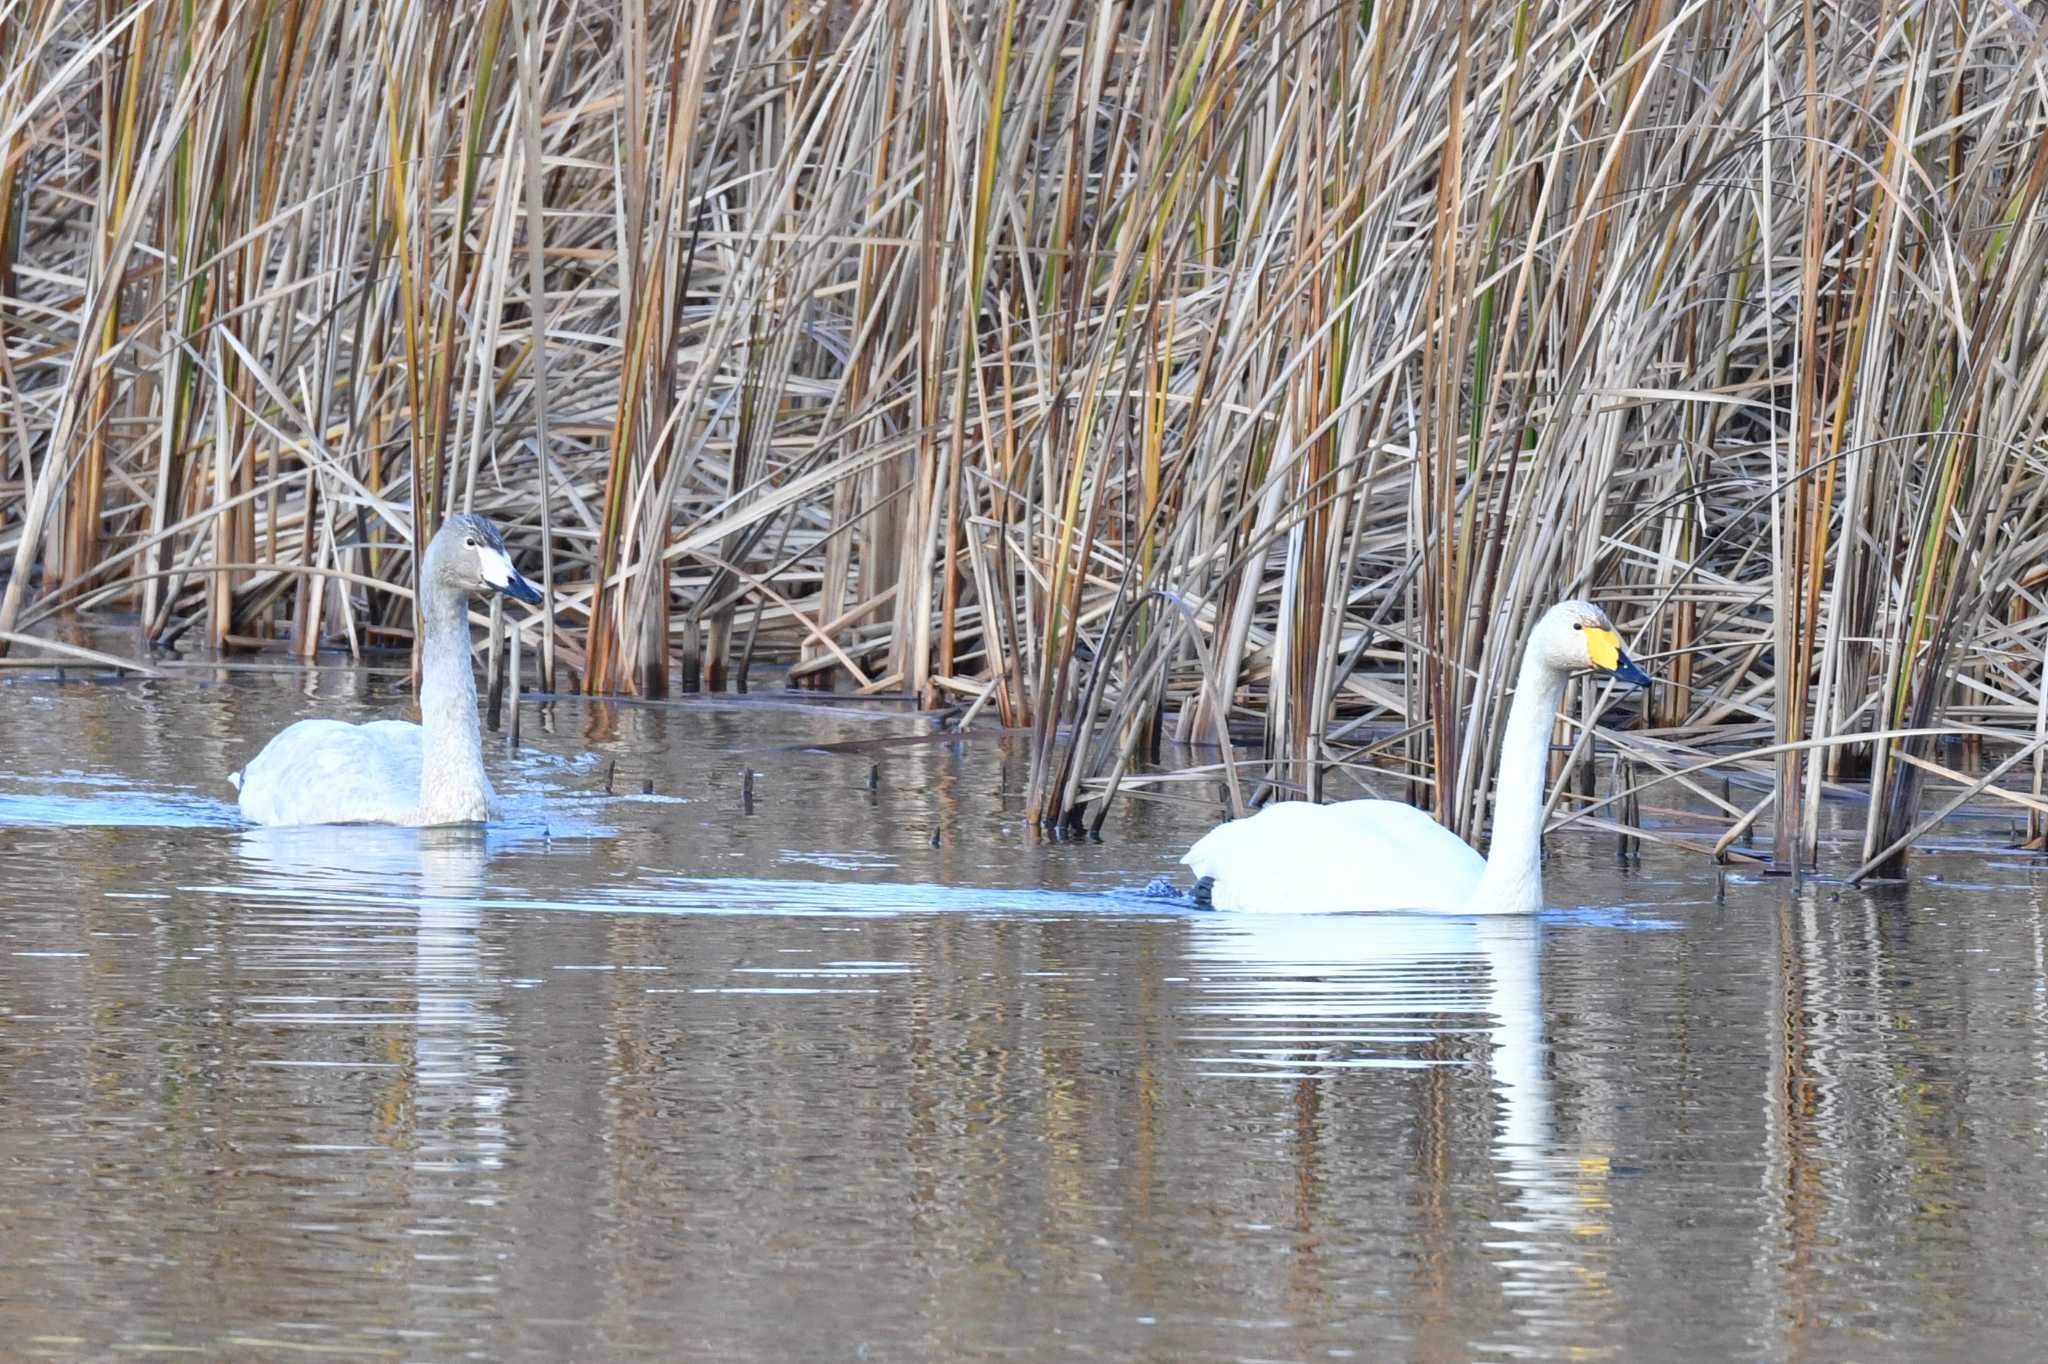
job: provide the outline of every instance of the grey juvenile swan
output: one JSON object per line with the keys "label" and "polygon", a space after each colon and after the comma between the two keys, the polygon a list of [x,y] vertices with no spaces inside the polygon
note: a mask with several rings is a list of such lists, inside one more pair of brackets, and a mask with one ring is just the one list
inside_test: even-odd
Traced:
{"label": "grey juvenile swan", "polygon": [[494,796],[483,766],[467,609],[471,593],[498,592],[527,603],[540,603],[542,594],[514,568],[498,530],[483,517],[465,514],[450,517],[427,547],[419,577],[422,632],[420,706],[422,722],[376,721],[358,725],[327,719],[301,720],[280,731],[242,771],[231,775],[244,816],[260,825],[375,823],[418,826],[481,822],[493,817]]}

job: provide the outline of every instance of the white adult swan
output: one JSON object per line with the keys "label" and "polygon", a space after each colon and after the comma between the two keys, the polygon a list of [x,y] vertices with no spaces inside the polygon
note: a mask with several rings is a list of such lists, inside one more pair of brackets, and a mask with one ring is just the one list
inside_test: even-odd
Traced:
{"label": "white adult swan", "polygon": [[428,544],[418,580],[423,625],[419,703],[423,722],[375,721],[359,725],[326,719],[300,720],[278,733],[242,771],[231,775],[244,816],[260,825],[376,823],[420,826],[488,821],[493,813],[493,793],[483,766],[467,609],[472,592],[498,592],[528,603],[539,603],[542,594],[515,570],[497,528],[481,516],[452,516]]}
{"label": "white adult swan", "polygon": [[1181,859],[1198,877],[1197,898],[1220,910],[1273,913],[1409,910],[1462,914],[1532,913],[1542,908],[1541,853],[1542,806],[1551,733],[1562,692],[1571,673],[1589,668],[1643,686],[1651,680],[1623,651],[1606,614],[1585,602],[1565,601],[1540,618],[1526,647],[1502,743],[1496,779],[1491,854],[1486,858],[1419,809],[1395,801],[1358,800],[1326,805],[1294,801],[1269,805],[1251,817],[1222,825],[1200,839]]}

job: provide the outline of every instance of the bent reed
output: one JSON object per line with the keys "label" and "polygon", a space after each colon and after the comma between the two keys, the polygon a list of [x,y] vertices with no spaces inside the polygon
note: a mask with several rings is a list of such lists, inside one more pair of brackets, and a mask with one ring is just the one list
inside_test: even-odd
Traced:
{"label": "bent reed", "polygon": [[[1867,778],[1872,800],[1837,869],[1885,871],[1945,806],[1996,797],[2038,823],[2043,781],[2048,375],[2048,27],[2027,5],[1686,1],[1481,4],[854,0],[400,5],[17,1],[0,23],[0,639],[75,613],[135,618],[149,642],[312,651],[409,642],[414,548],[456,510],[493,517],[547,598],[509,622],[548,686],[653,695],[785,664],[796,683],[911,697],[1032,731],[1032,817],[1097,822],[1109,799],[1348,793],[1376,767],[1462,834],[1479,830],[1515,659],[1532,618],[1558,594],[1595,595],[1660,682],[1638,727],[1563,737],[1550,816],[1627,827],[1622,811],[1687,803],[1655,836],[1721,852],[1754,831],[1788,864],[1813,864],[1829,783]],[[1160,728],[1182,740],[1263,739],[1262,753],[1173,776],[1146,765]]]}

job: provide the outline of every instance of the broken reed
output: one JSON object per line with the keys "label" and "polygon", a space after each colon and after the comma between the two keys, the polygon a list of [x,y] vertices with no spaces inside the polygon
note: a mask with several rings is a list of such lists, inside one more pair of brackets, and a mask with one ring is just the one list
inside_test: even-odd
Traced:
{"label": "broken reed", "polygon": [[[2022,5],[1693,3],[1494,5],[689,0],[603,9],[545,0],[426,6],[13,2],[0,19],[0,632],[76,611],[135,611],[149,640],[312,650],[403,641],[414,542],[452,508],[485,511],[540,562],[548,607],[513,622],[551,684],[654,695],[778,662],[801,684],[911,694],[1034,731],[1033,817],[1066,820],[1135,770],[1163,715],[1184,740],[1261,727],[1267,750],[1245,793],[1348,791],[1365,762],[1390,769],[1456,828],[1478,830],[1522,626],[1561,592],[1599,597],[1665,680],[1628,757],[1746,828],[1763,800],[1781,852],[1814,852],[1824,782],[1869,775],[1868,863],[1912,830],[1932,730],[1973,733],[2041,778],[2045,270],[2044,25]],[[1740,749],[1769,782],[1743,804],[1674,771]]]}

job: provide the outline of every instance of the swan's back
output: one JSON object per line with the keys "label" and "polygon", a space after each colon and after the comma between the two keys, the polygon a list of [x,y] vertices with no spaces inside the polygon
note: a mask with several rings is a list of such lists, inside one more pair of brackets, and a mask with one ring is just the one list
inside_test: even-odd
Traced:
{"label": "swan's back", "polygon": [[418,725],[400,721],[375,721],[358,726],[325,718],[298,721],[277,734],[235,778],[241,810],[250,821],[263,825],[358,823],[412,824],[419,805],[423,733]]}
{"label": "swan's back", "polygon": [[1419,809],[1394,801],[1359,800],[1327,805],[1291,801],[1269,805],[1251,817],[1221,825],[1199,840],[1181,860],[1200,878],[1212,878],[1211,901],[1216,909],[1266,913],[1301,913],[1400,910],[1465,913],[1486,865],[1478,853]]}

